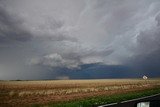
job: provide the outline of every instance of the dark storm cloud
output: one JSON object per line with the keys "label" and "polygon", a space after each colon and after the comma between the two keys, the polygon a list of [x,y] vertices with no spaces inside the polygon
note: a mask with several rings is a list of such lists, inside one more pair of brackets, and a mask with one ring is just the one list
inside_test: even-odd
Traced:
{"label": "dark storm cloud", "polygon": [[138,50],[136,50],[144,54],[148,54],[153,53],[160,50],[159,45],[160,47],[160,41],[159,43],[160,39],[160,24],[159,26],[160,20],[160,13],[156,15],[154,19],[155,25],[151,28],[143,31],[142,30],[138,36],[137,34],[137,40],[138,48],[137,46]]}
{"label": "dark storm cloud", "polygon": [[39,40],[46,40],[46,39],[54,41],[60,41],[67,40],[76,41],[76,39],[72,37],[68,37],[64,35],[67,35],[66,32],[61,32],[49,33],[46,31],[49,29],[56,30],[61,28],[62,26],[63,28],[63,22],[55,20],[56,19],[48,19],[46,23],[43,25],[39,25],[38,28],[39,32],[38,30],[36,34],[34,31],[28,29],[24,26],[22,25],[25,23],[24,20],[16,16],[16,14],[12,14],[8,12],[1,6],[0,9],[0,42],[3,43],[7,43],[16,41],[20,41],[23,42],[31,40],[34,37]]}
{"label": "dark storm cloud", "polygon": [[[109,0],[67,0],[63,1],[57,0],[11,0],[13,1],[5,0],[1,0],[0,3],[0,72],[0,78],[6,79],[15,78],[32,78],[31,75],[36,75],[38,79],[45,78],[55,78],[59,79],[80,78],[96,78],[119,77],[132,77],[148,74],[151,76],[159,75],[160,53],[160,4],[159,0]],[[79,71],[76,74],[75,71]]]}
{"label": "dark storm cloud", "polygon": [[[47,51],[49,50],[55,50],[59,46],[55,44],[64,41],[73,42],[78,41],[73,37],[69,37],[67,31],[63,31],[64,22],[60,20],[56,19],[52,17],[47,17],[47,19],[44,15],[44,20],[43,20],[36,24],[28,22],[25,18],[20,16],[21,13],[18,13],[16,9],[15,11],[13,8],[9,10],[10,6],[7,6],[7,1],[0,1],[0,53],[0,74],[1,74],[0,78],[7,79],[24,78],[22,79],[28,78],[32,79],[33,77],[30,75],[35,74],[38,76],[35,78],[41,78],[41,75],[46,75],[41,71],[46,71],[47,72],[45,67],[43,65],[43,69],[41,66],[35,67],[31,65],[30,64],[30,60],[35,57],[43,57],[43,54],[52,54]],[[51,44],[56,46],[53,48],[47,46]],[[34,18],[34,16],[30,16],[30,18]]]}
{"label": "dark storm cloud", "polygon": [[132,57],[130,61],[128,61],[135,69],[144,71],[148,72],[148,71],[152,72],[154,71],[159,72],[160,70],[159,63],[160,65],[160,24],[159,26],[160,20],[160,13],[159,13],[154,17],[153,21],[154,19],[155,23],[154,26],[149,29],[143,31],[142,30],[138,36],[137,34],[137,47],[135,51],[136,51],[136,55],[135,55],[132,60]]}
{"label": "dark storm cloud", "polygon": [[32,37],[30,33],[24,29],[22,25],[23,23],[23,21],[19,19],[16,19],[16,16],[14,15],[9,14],[5,9],[2,9],[4,8],[0,6],[0,44],[5,43],[13,42],[16,41],[20,41],[22,42],[30,40]]}
{"label": "dark storm cloud", "polygon": [[[113,50],[106,48],[108,49],[101,50],[97,51],[99,50],[90,50],[82,49],[78,49],[77,52],[73,51],[73,50],[69,52],[70,51],[66,52],[61,53],[63,52],[58,53],[60,54],[56,53],[48,54],[42,57],[36,59],[32,59],[30,63],[34,65],[38,65],[42,66],[41,65],[50,67],[54,68],[58,67],[62,68],[75,69],[80,69],[82,65],[96,63],[103,63],[103,56],[106,56],[110,55],[113,51]],[[72,49],[75,48],[74,46]]]}

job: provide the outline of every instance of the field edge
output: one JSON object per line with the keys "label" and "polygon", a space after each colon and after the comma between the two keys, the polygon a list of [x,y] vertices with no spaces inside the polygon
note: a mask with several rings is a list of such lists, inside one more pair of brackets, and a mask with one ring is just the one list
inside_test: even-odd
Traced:
{"label": "field edge", "polygon": [[96,107],[100,105],[114,103],[120,102],[128,100],[130,100],[134,99],[148,96],[160,93],[160,87],[158,87],[151,89],[147,89],[143,90],[136,92],[138,91],[126,93],[114,95],[104,96],[100,96],[96,97],[86,98],[82,100],[70,101],[65,102],[55,103],[50,102],[50,103],[44,105],[38,104],[34,104],[30,107]]}

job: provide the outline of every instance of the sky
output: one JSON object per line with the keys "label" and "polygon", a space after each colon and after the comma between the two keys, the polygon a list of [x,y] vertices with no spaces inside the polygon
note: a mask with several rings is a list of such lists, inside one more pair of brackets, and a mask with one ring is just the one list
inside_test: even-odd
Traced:
{"label": "sky", "polygon": [[0,0],[0,80],[29,79],[33,80],[36,79],[77,79],[122,78],[140,78],[144,75],[151,77],[160,77],[160,0]]}

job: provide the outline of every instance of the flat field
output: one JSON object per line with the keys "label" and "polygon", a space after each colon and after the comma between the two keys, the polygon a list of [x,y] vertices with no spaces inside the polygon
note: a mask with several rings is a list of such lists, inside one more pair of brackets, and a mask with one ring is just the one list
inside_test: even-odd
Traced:
{"label": "flat field", "polygon": [[151,79],[147,80],[137,79],[97,79],[95,80],[54,80],[34,81],[0,81],[0,106],[6,106],[4,107],[10,106],[8,107],[15,106],[31,106],[36,104],[41,105],[46,105],[52,103],[52,104],[56,104],[66,102],[82,100],[94,97],[105,96],[107,96],[119,94],[125,94],[131,92],[135,92],[142,91],[148,89],[160,88],[160,79]]}

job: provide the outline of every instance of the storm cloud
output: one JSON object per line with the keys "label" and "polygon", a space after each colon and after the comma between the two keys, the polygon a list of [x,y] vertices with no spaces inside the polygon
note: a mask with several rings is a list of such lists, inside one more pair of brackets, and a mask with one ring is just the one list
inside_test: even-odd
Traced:
{"label": "storm cloud", "polygon": [[43,79],[74,78],[107,78],[118,77],[117,72],[121,74],[119,77],[139,77],[143,75],[156,76],[160,76],[159,70],[160,58],[160,4],[159,0],[118,0],[63,0],[65,1],[57,0],[11,0],[13,1],[5,0],[1,0],[0,3],[0,79]]}

